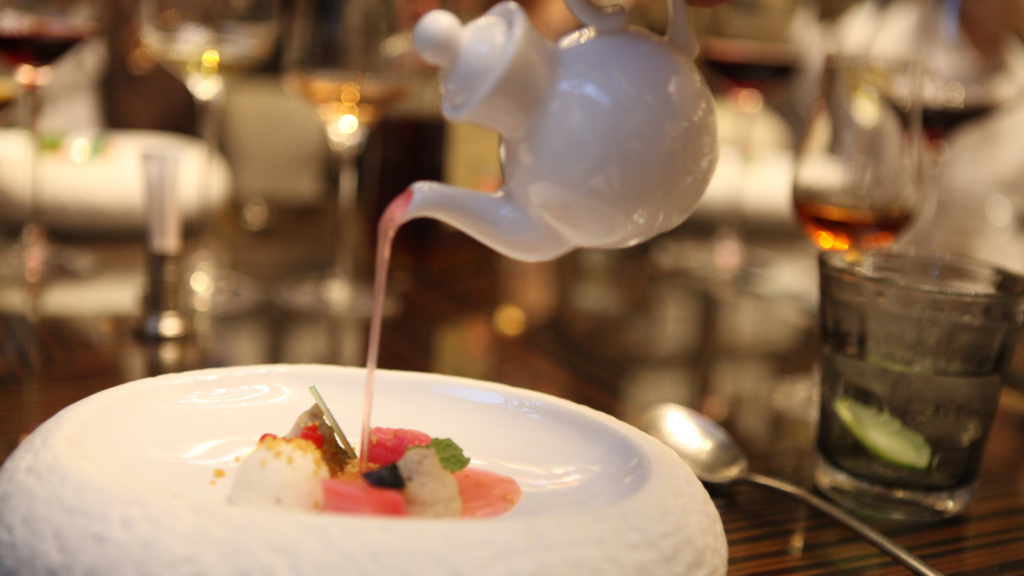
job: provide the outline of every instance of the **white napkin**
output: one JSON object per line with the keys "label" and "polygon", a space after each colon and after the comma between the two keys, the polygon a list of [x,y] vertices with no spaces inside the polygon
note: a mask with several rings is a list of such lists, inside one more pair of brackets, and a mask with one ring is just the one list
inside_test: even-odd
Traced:
{"label": "white napkin", "polygon": [[[145,278],[142,269],[117,269],[106,271],[93,277],[59,279],[48,285],[42,292],[36,306],[38,314],[48,317],[76,318],[113,316],[126,317],[137,316],[141,313],[142,301],[145,289]],[[0,311],[11,313],[23,313],[28,307],[25,290],[21,286],[8,283],[0,286]]]}
{"label": "white napkin", "polygon": [[[114,233],[138,232],[144,228],[145,175],[142,158],[145,151],[176,150],[179,156],[176,191],[184,219],[194,219],[201,208],[214,209],[227,202],[232,184],[230,168],[221,154],[217,153],[208,176],[208,148],[200,139],[175,133],[143,130],[111,130],[113,131],[71,133],[64,137],[56,150],[40,151],[36,171],[36,216],[40,223],[54,230]],[[23,130],[0,130],[0,219],[6,222],[20,222],[28,215],[31,160],[31,138]],[[209,202],[200,203],[200,188],[209,186]]]}

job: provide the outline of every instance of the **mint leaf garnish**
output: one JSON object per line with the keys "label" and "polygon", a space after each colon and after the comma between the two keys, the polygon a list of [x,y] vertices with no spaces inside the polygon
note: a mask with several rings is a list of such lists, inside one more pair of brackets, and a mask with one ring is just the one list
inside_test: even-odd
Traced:
{"label": "mint leaf garnish", "polygon": [[471,459],[465,456],[461,447],[457,445],[454,441],[448,438],[432,438],[430,444],[425,446],[411,446],[407,449],[428,448],[434,450],[438,457],[443,468],[448,471],[453,473],[461,471],[469,465]]}

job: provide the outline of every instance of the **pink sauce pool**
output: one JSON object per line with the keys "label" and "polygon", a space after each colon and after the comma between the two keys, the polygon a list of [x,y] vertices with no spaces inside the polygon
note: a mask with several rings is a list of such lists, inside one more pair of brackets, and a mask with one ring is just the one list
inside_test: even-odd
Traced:
{"label": "pink sauce pool", "polygon": [[[454,474],[457,482],[462,503],[462,519],[482,519],[495,517],[510,511],[517,503],[521,495],[520,488],[514,479],[488,471],[472,468],[467,468]],[[352,514],[391,515],[403,516],[407,514],[405,500],[400,490],[374,487],[361,480],[326,479],[321,481],[324,491],[323,511],[330,512]]]}
{"label": "pink sauce pool", "polygon": [[512,509],[521,497],[521,489],[514,479],[489,471],[472,468],[466,468],[455,474],[463,504],[462,518],[491,518],[505,513]]}
{"label": "pink sauce pool", "polygon": [[354,514],[389,515],[403,516],[407,515],[405,500],[401,492],[397,490],[380,488],[372,486],[363,481],[350,481],[331,479],[323,479],[321,483],[324,494],[323,511]]}

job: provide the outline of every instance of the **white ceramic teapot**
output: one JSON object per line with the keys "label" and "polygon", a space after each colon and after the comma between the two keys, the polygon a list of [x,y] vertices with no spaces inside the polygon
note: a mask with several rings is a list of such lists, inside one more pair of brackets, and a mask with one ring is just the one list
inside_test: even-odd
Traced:
{"label": "white ceramic teapot", "polygon": [[553,44],[535,32],[519,4],[504,1],[464,26],[452,13],[437,9],[423,16],[414,29],[414,44],[424,59],[440,67],[444,115],[451,120],[475,123],[500,133],[504,184],[497,193],[487,194],[435,182],[416,182],[404,221],[425,216],[444,221],[508,257],[530,261],[552,259],[578,247],[614,248],[637,244],[678,225],[692,213],[714,171],[718,152],[712,95],[693,62],[698,47],[690,29],[686,0],[670,0],[671,20],[666,38],[627,25],[623,9],[600,10],[587,0],[565,0],[572,13],[587,25]]}

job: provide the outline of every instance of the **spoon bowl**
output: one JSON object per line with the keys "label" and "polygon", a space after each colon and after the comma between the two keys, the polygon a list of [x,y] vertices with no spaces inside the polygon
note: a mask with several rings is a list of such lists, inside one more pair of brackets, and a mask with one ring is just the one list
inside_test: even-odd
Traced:
{"label": "spoon bowl", "polygon": [[749,468],[748,458],[725,429],[709,418],[700,413],[685,407],[669,403],[654,405],[645,412],[642,427],[646,432],[666,444],[682,458],[701,481],[713,484],[728,484],[743,478],[748,474]]}
{"label": "spoon bowl", "polygon": [[799,486],[777,479],[749,472],[749,462],[745,453],[725,429],[708,417],[694,410],[672,403],[655,404],[645,411],[641,420],[642,429],[677,453],[701,481],[710,484],[724,485],[744,481],[772,489],[787,495],[830,516],[916,574],[923,576],[942,576],[937,571],[881,533],[846,512]]}

